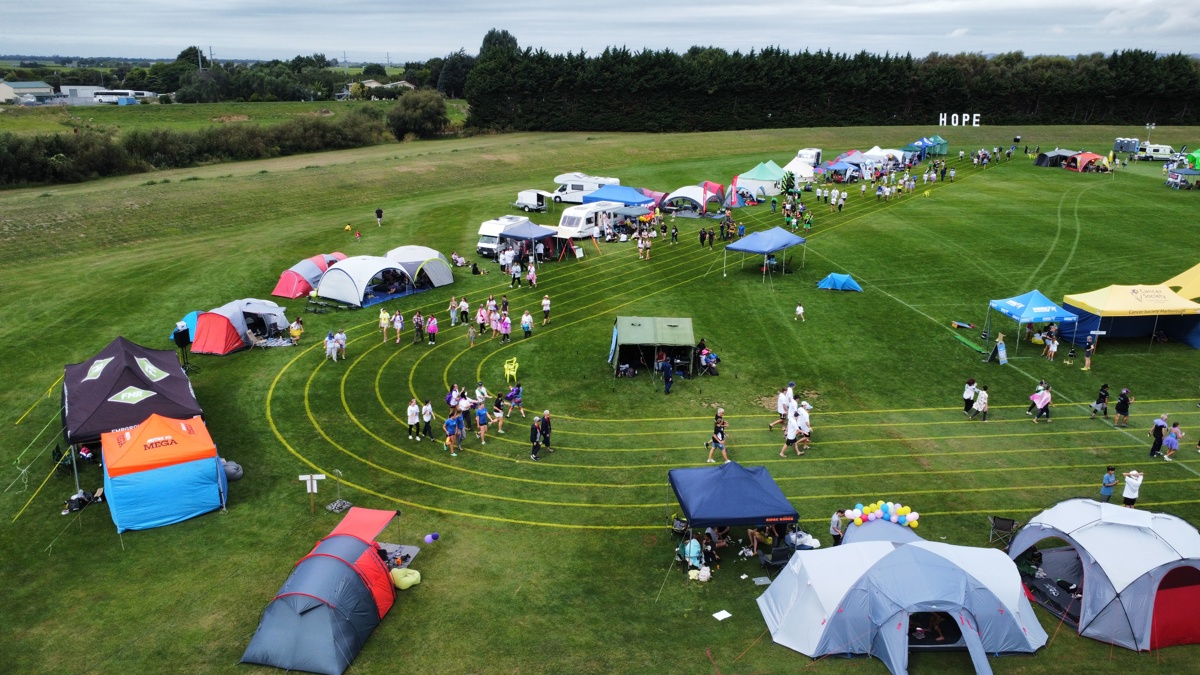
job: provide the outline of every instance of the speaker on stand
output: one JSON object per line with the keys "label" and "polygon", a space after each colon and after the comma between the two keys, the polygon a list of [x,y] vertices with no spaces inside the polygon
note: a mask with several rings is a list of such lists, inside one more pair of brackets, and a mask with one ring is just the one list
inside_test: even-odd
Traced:
{"label": "speaker on stand", "polygon": [[199,368],[189,363],[189,348],[192,343],[190,336],[190,332],[186,323],[180,320],[177,324],[172,337],[179,350],[179,356],[180,362],[185,372],[198,372]]}

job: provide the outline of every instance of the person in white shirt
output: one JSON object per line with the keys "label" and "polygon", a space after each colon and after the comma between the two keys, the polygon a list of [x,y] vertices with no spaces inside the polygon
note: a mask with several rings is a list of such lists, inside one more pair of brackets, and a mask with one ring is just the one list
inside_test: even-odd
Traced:
{"label": "person in white shirt", "polygon": [[830,534],[833,540],[833,545],[837,546],[841,545],[843,536],[842,525],[842,519],[845,515],[845,509],[839,509],[833,513],[830,522]]}
{"label": "person in white shirt", "polygon": [[978,391],[975,379],[968,379],[966,382],[962,396],[963,396],[964,405],[963,409],[964,415],[969,415],[974,402],[975,395]]}
{"label": "person in white shirt", "polygon": [[470,306],[465,295],[460,301],[457,308],[459,313],[459,321],[464,324],[469,323],[469,316]]}
{"label": "person in white shirt", "polygon": [[1136,470],[1132,470],[1123,474],[1125,481],[1123,492],[1123,502],[1125,507],[1130,508],[1134,508],[1139,495],[1140,487],[1144,478],[1144,474],[1140,473]]}
{"label": "person in white shirt", "polygon": [[432,434],[431,423],[434,414],[431,401],[427,399],[421,409],[421,417],[423,424],[423,435],[430,440],[434,440]]}
{"label": "person in white shirt", "polygon": [[[806,401],[801,401],[795,412],[796,417],[798,421],[799,432],[798,441],[805,451],[811,447],[811,437],[812,433],[811,420],[809,412],[813,407]],[[804,454],[801,450],[800,454]]]}
{"label": "person in white shirt", "polygon": [[968,418],[969,420],[973,420],[979,413],[982,413],[982,421],[986,422],[988,413],[988,385],[980,387]]}
{"label": "person in white shirt", "polygon": [[411,441],[416,434],[416,440],[420,440],[420,407],[416,398],[412,398],[407,409],[408,433],[408,437]]}
{"label": "person in white shirt", "polygon": [[788,447],[795,448],[797,456],[801,456],[806,454],[796,446],[799,434],[799,413],[798,411],[788,416],[786,431],[785,440],[780,452],[780,457],[785,459]]}
{"label": "person in white shirt", "polygon": [[801,302],[798,301],[796,306],[795,313],[795,320],[806,321],[804,317],[804,309]]}
{"label": "person in white shirt", "polygon": [[777,409],[778,419],[768,424],[768,430],[772,431],[777,424],[782,424],[786,426],[788,422],[787,412],[790,399],[787,396],[787,387],[780,389],[777,399]]}

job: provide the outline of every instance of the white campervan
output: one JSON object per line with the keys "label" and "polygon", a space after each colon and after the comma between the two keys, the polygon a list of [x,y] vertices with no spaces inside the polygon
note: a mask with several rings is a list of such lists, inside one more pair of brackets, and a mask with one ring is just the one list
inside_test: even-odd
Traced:
{"label": "white campervan", "polygon": [[1143,142],[1139,145],[1138,152],[1138,160],[1168,160],[1175,152],[1174,148],[1168,145],[1152,144]]}
{"label": "white campervan", "polygon": [[818,148],[805,148],[797,151],[797,158],[811,166],[817,166],[821,164],[822,154],[822,150]]}
{"label": "white campervan", "polygon": [[496,258],[499,241],[499,235],[508,228],[525,223],[530,222],[527,217],[514,215],[505,215],[498,218],[486,221],[481,224],[478,233],[480,238],[477,244],[477,252],[481,255],[492,258]]}
{"label": "white campervan", "polygon": [[559,203],[563,202],[580,204],[583,200],[583,196],[601,188],[605,185],[620,185],[620,180],[616,178],[592,176],[577,172],[558,175],[553,181],[559,186],[552,194],[554,202]]}
{"label": "white campervan", "polygon": [[592,203],[569,207],[563,210],[557,230],[559,237],[572,239],[589,238],[593,236],[594,227],[600,214],[612,212],[617,209],[624,207],[624,203],[608,201],[599,201]]}

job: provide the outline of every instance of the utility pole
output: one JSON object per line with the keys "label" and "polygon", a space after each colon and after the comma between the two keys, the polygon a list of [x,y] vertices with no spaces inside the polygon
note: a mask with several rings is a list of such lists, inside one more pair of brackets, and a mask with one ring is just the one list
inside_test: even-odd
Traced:
{"label": "utility pole", "polygon": [[214,63],[213,59],[212,48],[213,47],[209,46],[209,52],[210,68],[213,63]]}
{"label": "utility pole", "polygon": [[385,72],[385,73],[389,78],[390,76],[390,69],[391,65],[390,60],[390,52],[387,52],[387,66]]}

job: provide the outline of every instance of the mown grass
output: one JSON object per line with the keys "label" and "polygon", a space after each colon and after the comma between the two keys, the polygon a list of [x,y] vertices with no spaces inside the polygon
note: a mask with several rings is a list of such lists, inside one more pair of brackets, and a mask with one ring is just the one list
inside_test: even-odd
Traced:
{"label": "mown grass", "polygon": [[[980,172],[961,167],[958,181],[887,205],[854,195],[841,215],[818,205],[805,268],[763,284],[753,263],[720,274],[720,252],[698,248],[695,221],[680,219],[681,246],[654,245],[652,261],[639,261],[628,245],[585,249],[585,260],[543,265],[538,290],[512,290],[500,276],[458,277],[453,287],[388,305],[444,314],[449,295],[508,294],[517,313],[552,295],[555,322],[506,348],[486,339],[468,350],[460,328],[444,329],[438,346],[381,343],[372,310],[304,316],[309,330],[301,347],[199,359],[193,383],[223,454],[247,467],[247,477],[233,486],[229,512],[118,538],[103,507],[70,519],[56,515],[71,481],[55,476],[34,496],[50,465],[42,450],[53,428],[60,365],[85,359],[118,334],[164,349],[171,326],[182,314],[244,296],[266,297],[282,269],[318,251],[377,254],[409,242],[472,254],[478,222],[503,213],[519,188],[546,187],[556,173],[579,168],[657,189],[728,177],[770,157],[782,164],[798,147],[846,148],[897,145],[929,129],[815,129],[684,135],[520,134],[401,145],[161,173],[74,186],[0,193],[0,256],[14,263],[0,272],[5,293],[0,336],[6,370],[0,418],[15,421],[48,390],[6,442],[7,482],[19,477],[12,462],[31,469],[0,501],[10,520],[32,495],[31,507],[0,538],[11,639],[8,666],[17,672],[232,672],[264,608],[297,559],[337,521],[325,513],[311,516],[297,474],[342,469],[345,496],[361,506],[402,509],[400,525],[386,537],[416,543],[428,531],[443,535],[415,561],[426,581],[404,595],[356,660],[352,672],[796,672],[886,672],[878,661],[809,660],[771,643],[755,604],[757,564],[726,562],[712,584],[688,586],[669,566],[672,541],[661,524],[672,508],[666,469],[701,463],[713,405],[724,405],[732,420],[731,449],[738,461],[768,466],[813,532],[821,535],[833,508],[882,497],[911,504],[923,513],[921,534],[933,540],[981,546],[989,512],[1024,518],[1065,497],[1093,495],[1106,462],[1148,471],[1143,501],[1200,523],[1195,452],[1170,465],[1146,463],[1143,425],[1163,411],[1187,428],[1196,421],[1196,352],[1182,345],[1104,342],[1093,372],[1040,361],[1022,347],[1007,368],[987,363],[951,337],[950,320],[980,322],[988,300],[1038,288],[1053,298],[1114,283],[1158,282],[1195,263],[1194,195],[1162,189],[1156,166],[1138,166],[1112,177],[1078,175],[1013,161]],[[503,359],[519,358],[529,414],[549,407],[557,417],[556,452],[535,465],[527,460],[527,420],[510,419],[506,433],[451,460],[434,443],[409,441],[396,418],[413,395],[440,401],[449,383],[501,385]],[[720,378],[683,381],[665,398],[647,376],[613,382],[606,359],[613,317],[619,314],[690,316],[725,360]],[[1147,667],[1147,657],[1079,638],[1064,628],[1039,655],[992,660],[997,673],[1124,672]],[[815,404],[816,446],[805,459],[778,459],[780,436],[761,428],[772,416],[760,401],[792,378]],[[999,128],[944,132],[955,148],[997,145],[1019,132],[1033,145],[1102,148],[1124,130],[1104,128]],[[1136,390],[1132,435],[1089,421],[1084,407],[1101,381]],[[991,385],[994,421],[968,424],[958,411],[961,382],[969,376]],[[1021,412],[1036,377],[1048,377],[1058,394],[1055,423],[1034,427]],[[351,334],[350,362],[324,363],[314,346],[321,334],[340,326]],[[816,293],[815,282],[830,271],[849,271],[866,286],[863,294]],[[966,657],[921,655],[912,672],[964,673]],[[1187,673],[1198,651],[1188,646],[1157,652],[1155,663]],[[767,206],[738,212],[752,231],[776,224]],[[1158,129],[1177,146],[1195,137],[1197,129]],[[802,298],[809,321],[797,326],[790,310]],[[100,484],[96,467],[83,468],[85,488]],[[341,230],[346,223],[363,232],[361,244]],[[734,615],[720,624],[709,616],[722,608]],[[80,624],[103,626],[79,641]],[[385,209],[385,227],[374,225],[375,207]],[[319,502],[333,499],[327,480]],[[554,222],[557,209],[534,220]]]}
{"label": "mown grass", "polygon": [[[355,107],[368,106],[386,111],[394,105],[394,101],[317,101],[313,102],[275,102],[117,106],[108,105],[59,107],[53,106],[26,108],[0,105],[0,131],[26,134],[41,133],[70,133],[73,128],[117,131],[158,128],[182,131],[191,131],[215,125],[232,124],[276,124],[301,115],[335,116],[344,114]],[[466,101],[447,100],[448,114],[452,123],[466,120]]]}

